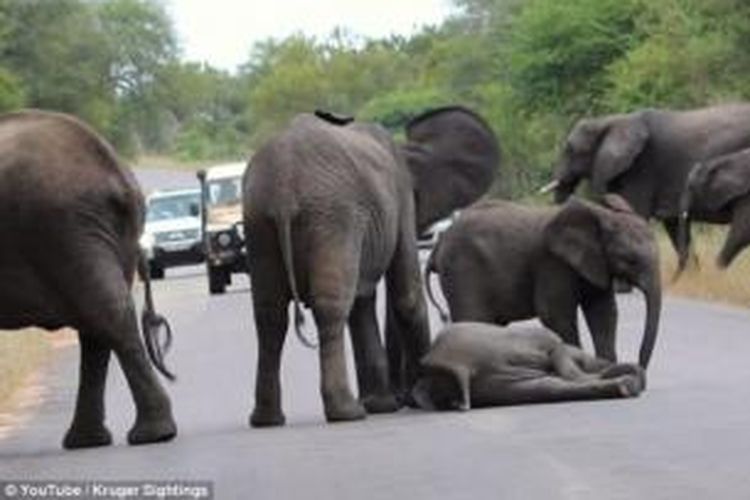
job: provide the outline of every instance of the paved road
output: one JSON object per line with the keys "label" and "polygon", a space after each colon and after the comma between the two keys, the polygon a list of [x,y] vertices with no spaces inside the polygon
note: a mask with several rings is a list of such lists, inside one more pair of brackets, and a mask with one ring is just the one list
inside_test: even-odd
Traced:
{"label": "paved road", "polygon": [[[157,307],[172,320],[177,339],[168,360],[180,379],[169,387],[181,433],[173,443],[131,448],[123,442],[133,417],[132,404],[119,368],[113,363],[108,390],[108,422],[117,442],[113,447],[75,452],[62,452],[59,443],[71,417],[77,374],[77,348],[63,350],[45,376],[49,386],[42,404],[31,419],[0,442],[0,478],[174,479],[183,478],[215,480],[216,498],[259,499],[315,498],[368,499],[618,499],[748,499],[750,490],[747,462],[750,455],[750,312],[682,300],[666,300],[661,335],[654,358],[647,392],[639,399],[487,409],[463,413],[432,414],[410,410],[349,424],[325,425],[317,392],[317,356],[289,335],[284,358],[284,402],[289,424],[282,429],[254,430],[246,426],[251,403],[255,346],[248,282],[240,278],[224,296],[209,297],[201,267],[167,271],[167,279],[156,284]],[[621,298],[620,352],[633,359],[640,339],[642,302],[635,296]]]}

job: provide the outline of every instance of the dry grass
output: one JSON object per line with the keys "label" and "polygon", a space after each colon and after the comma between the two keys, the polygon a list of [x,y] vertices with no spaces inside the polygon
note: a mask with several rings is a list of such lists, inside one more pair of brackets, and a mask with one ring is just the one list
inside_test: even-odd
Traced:
{"label": "dry grass", "polygon": [[52,347],[48,333],[37,329],[26,329],[14,331],[0,331],[0,381],[0,411],[6,411],[8,403],[13,395],[24,383],[42,364],[49,357]]}
{"label": "dry grass", "polygon": [[723,244],[727,228],[726,226],[708,226],[694,225],[693,232],[696,252],[698,256],[698,266],[690,266],[675,284],[672,279],[677,260],[676,255],[663,231],[658,231],[662,262],[662,273],[665,291],[671,294],[712,301],[728,303],[750,308],[750,251],[743,252],[727,270],[721,270],[715,265],[716,257]]}

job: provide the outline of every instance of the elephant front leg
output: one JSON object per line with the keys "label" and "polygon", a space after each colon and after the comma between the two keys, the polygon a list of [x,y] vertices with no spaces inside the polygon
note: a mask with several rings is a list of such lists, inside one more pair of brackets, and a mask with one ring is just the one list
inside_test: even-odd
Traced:
{"label": "elephant front leg", "polygon": [[379,334],[375,309],[376,299],[373,295],[356,299],[349,317],[349,324],[356,365],[360,399],[369,413],[383,413],[396,411],[400,407],[389,387],[388,372],[386,356]]}
{"label": "elephant front leg", "polygon": [[739,253],[750,244],[750,195],[736,202],[732,216],[729,231],[724,244],[717,259],[719,267],[724,268],[728,267]]}
{"label": "elephant front leg", "polygon": [[80,369],[78,395],[73,421],[64,438],[63,446],[68,449],[102,446],[111,444],[112,440],[111,434],[105,426],[104,394],[107,370],[110,357],[110,351],[109,347],[83,333],[79,333],[80,353]]}
{"label": "elephant front leg", "polygon": [[391,372],[391,380],[402,385],[394,389],[409,403],[411,390],[418,378],[421,359],[429,349],[430,337],[426,304],[424,298],[416,248],[416,236],[409,246],[408,240],[402,240],[386,275],[388,314],[387,337],[400,344],[403,357],[399,362],[399,373]]}
{"label": "elephant front leg", "polygon": [[617,362],[616,349],[616,330],[618,313],[614,291],[610,290],[592,292],[585,295],[581,305],[583,313],[589,328],[597,357],[613,362]]}
{"label": "elephant front leg", "polygon": [[567,272],[562,275],[551,274],[547,278],[541,277],[535,288],[535,309],[540,320],[545,326],[559,335],[566,344],[581,347],[577,316],[578,300],[579,291],[575,288],[577,281],[571,278]]}

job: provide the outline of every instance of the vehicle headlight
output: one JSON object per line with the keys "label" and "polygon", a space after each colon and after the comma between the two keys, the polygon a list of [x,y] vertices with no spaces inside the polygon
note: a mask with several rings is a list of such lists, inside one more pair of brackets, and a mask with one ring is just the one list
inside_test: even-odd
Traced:
{"label": "vehicle headlight", "polygon": [[229,233],[223,232],[218,235],[216,240],[219,246],[224,247],[224,248],[229,247],[232,241],[232,237]]}
{"label": "vehicle headlight", "polygon": [[141,236],[139,240],[139,244],[142,249],[149,249],[153,247],[155,242],[153,234],[148,232],[144,232]]}

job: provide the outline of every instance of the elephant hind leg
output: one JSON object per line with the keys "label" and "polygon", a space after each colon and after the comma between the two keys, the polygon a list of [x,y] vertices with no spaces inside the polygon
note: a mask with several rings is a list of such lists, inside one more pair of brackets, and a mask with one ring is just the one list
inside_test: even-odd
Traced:
{"label": "elephant hind leg", "polygon": [[369,413],[385,413],[397,411],[400,406],[389,387],[388,372],[388,365],[385,351],[380,338],[375,309],[376,303],[375,295],[356,298],[349,317],[349,324],[356,365],[360,399]]}
{"label": "elephant hind leg", "polygon": [[630,375],[624,375],[610,379],[601,379],[578,381],[573,381],[554,376],[543,376],[538,378],[509,382],[507,377],[493,376],[477,378],[472,385],[472,395],[475,407],[570,401],[630,397],[636,396],[643,390],[636,376]]}
{"label": "elephant hind leg", "polygon": [[359,262],[360,250],[354,244],[356,240],[352,235],[340,236],[325,240],[314,241],[310,257],[310,293],[313,302],[312,308],[320,339],[319,353],[321,376],[321,390],[326,418],[330,422],[357,420],[366,417],[365,408],[353,396],[349,386],[345,353],[344,332],[354,301],[359,278]]}
{"label": "elephant hind leg", "polygon": [[78,395],[73,421],[63,441],[63,446],[68,449],[102,446],[111,444],[112,440],[111,434],[105,426],[104,396],[106,377],[111,351],[109,347],[101,343],[98,339],[90,337],[84,333],[79,333],[80,357],[80,369]]}
{"label": "elephant hind leg", "polygon": [[[92,386],[83,393],[95,397],[99,389],[98,384],[88,380],[89,374],[92,379],[104,373],[106,367],[101,350],[106,346],[116,354],[128,383],[136,405],[136,422],[127,435],[130,444],[140,444],[170,440],[177,434],[169,399],[157,377],[140,336],[136,311],[125,275],[114,257],[107,261],[107,255],[99,255],[96,268],[91,272],[77,276],[77,283],[86,292],[88,301],[79,295],[78,322],[77,327],[81,333],[89,337],[101,347],[84,347],[91,350],[87,355],[86,363],[96,365],[91,374],[86,373],[83,382]],[[92,405],[97,403],[95,398]]]}

